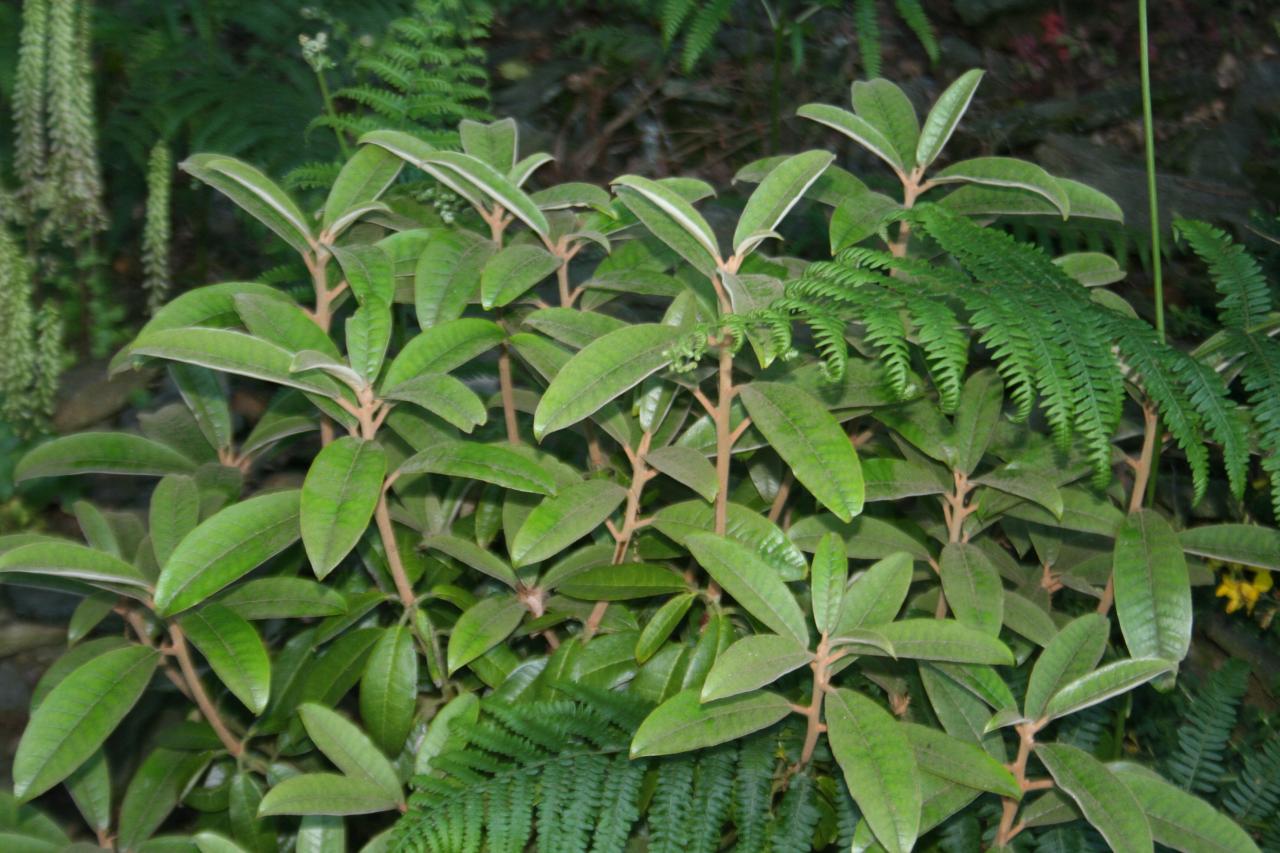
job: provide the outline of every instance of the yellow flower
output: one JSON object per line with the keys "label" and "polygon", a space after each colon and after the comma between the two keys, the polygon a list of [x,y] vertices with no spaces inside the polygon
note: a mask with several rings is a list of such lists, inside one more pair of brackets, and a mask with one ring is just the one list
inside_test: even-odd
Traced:
{"label": "yellow flower", "polygon": [[1262,570],[1256,571],[1252,580],[1245,580],[1237,570],[1231,568],[1224,575],[1214,595],[1227,599],[1225,610],[1229,614],[1243,608],[1251,615],[1262,594],[1272,589],[1273,581],[1270,572]]}

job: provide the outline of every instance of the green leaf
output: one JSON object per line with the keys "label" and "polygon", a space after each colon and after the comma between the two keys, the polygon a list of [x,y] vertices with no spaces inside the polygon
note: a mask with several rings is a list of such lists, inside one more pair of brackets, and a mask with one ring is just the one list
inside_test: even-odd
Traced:
{"label": "green leaf", "polygon": [[416,262],[414,274],[414,298],[417,318],[421,328],[425,330],[446,322],[459,319],[479,287],[481,271],[495,251],[494,243],[469,231],[450,229],[433,231]]}
{"label": "green leaf", "polygon": [[301,818],[296,838],[295,853],[347,853],[347,839],[344,821],[340,816],[328,815],[308,815]]}
{"label": "green leaf", "polygon": [[988,666],[969,664],[936,663],[923,664],[921,669],[929,669],[938,671],[995,710],[1014,709],[1016,704],[1012,692],[996,670]]}
{"label": "green leaf", "polygon": [[441,418],[464,432],[469,433],[477,426],[484,424],[487,419],[486,407],[477,394],[461,381],[447,374],[429,373],[410,379],[384,391],[383,398],[412,403]]}
{"label": "green leaf", "polygon": [[830,633],[836,638],[860,628],[876,626],[891,622],[897,615],[907,595],[913,574],[913,562],[910,555],[899,552],[879,560],[868,569],[852,578],[844,590],[839,613],[835,626]]}
{"label": "green leaf", "polygon": [[[807,563],[802,553],[783,531],[759,512],[730,501],[727,508],[727,521],[725,535],[752,550],[783,580],[789,582],[805,578]],[[709,504],[699,500],[678,503],[663,507],[654,514],[654,526],[664,535],[683,546],[692,533],[715,531],[715,509]]]}
{"label": "green leaf", "polygon": [[835,158],[830,152],[814,150],[789,157],[774,168],[753,191],[739,219],[733,238],[734,252],[739,257],[745,257],[754,247],[750,245],[754,235],[772,232],[781,221]]}
{"label": "green leaf", "polygon": [[983,551],[970,543],[953,542],[945,546],[939,560],[941,582],[946,599],[961,623],[993,636],[998,636],[1003,623],[1004,591],[999,573]]}
{"label": "green leaf", "polygon": [[[1060,210],[1041,196],[1028,193],[1020,189],[975,185],[965,185],[939,200],[939,205],[959,214],[974,216],[1005,215],[1060,215]],[[1119,222],[1124,222],[1124,215],[1118,204],[1108,196],[1081,183],[1060,177],[1055,179],[1068,198],[1071,217],[1098,219]]]}
{"label": "green leaf", "polygon": [[865,488],[857,455],[850,440],[821,402],[799,388],[779,383],[755,382],[740,387],[739,392],[754,425],[789,466],[797,479],[825,506],[843,521],[847,522],[862,512]]}
{"label": "green leaf", "polygon": [[1186,561],[1176,533],[1166,520],[1154,510],[1139,509],[1129,515],[1117,534],[1113,570],[1116,613],[1131,657],[1158,657],[1176,663],[1186,657],[1191,641],[1192,613],[1190,583]]}
{"label": "green leaf", "polygon": [[[191,365],[173,364],[170,368],[170,374],[188,408],[211,447],[218,449],[230,448],[233,440],[231,417],[227,399],[218,376],[213,371]],[[283,306],[287,303],[264,299]]]}
{"label": "green leaf", "polygon": [[905,174],[908,169],[891,141],[880,130],[865,119],[841,108],[819,104],[808,104],[799,108],[796,113],[800,117],[810,119],[840,132],[886,162],[899,174]]}
{"label": "green leaf", "polygon": [[1062,494],[1053,480],[1042,471],[1025,467],[1015,461],[992,470],[972,479],[973,483],[986,486],[1006,494],[1032,501],[1052,513],[1055,519],[1061,519],[1064,512],[1064,503]]}
{"label": "green leaf", "polygon": [[1048,769],[1057,785],[1075,801],[1088,822],[1092,824],[1116,853],[1149,853],[1153,848],[1152,833],[1139,802],[1126,786],[1110,773],[1103,764],[1081,749],[1064,744],[1037,744],[1035,752]]}
{"label": "green leaf", "polygon": [[510,304],[559,268],[562,261],[540,246],[529,244],[514,244],[506,247],[490,258],[483,268],[480,281],[481,305],[487,310]]}
{"label": "green leaf", "polygon": [[658,471],[687,486],[709,503],[714,501],[718,488],[718,480],[713,467],[702,454],[693,449],[676,445],[672,445],[645,453],[644,461]]}
{"label": "green leaf", "polygon": [[960,76],[941,94],[928,114],[921,130],[916,152],[916,161],[919,166],[926,167],[933,163],[945,146],[966,111],[983,76],[983,70],[972,69]]}
{"label": "green leaf", "polygon": [[661,240],[687,259],[695,268],[709,275],[721,265],[718,245],[713,231],[701,214],[686,199],[666,185],[640,176],[625,175],[612,181],[618,195],[633,213]]}
{"label": "green leaf", "polygon": [[683,332],[677,327],[658,324],[637,324],[618,329],[596,340],[577,353],[560,369],[540,400],[534,416],[534,434],[540,440],[547,434],[581,421],[671,362],[671,348]]}
{"label": "green leaf", "polygon": [[522,621],[526,608],[515,595],[500,595],[483,599],[461,614],[450,636],[447,651],[447,664],[450,675],[476,659],[508,637]]}
{"label": "green leaf", "polygon": [[635,654],[637,662],[642,664],[649,660],[663,645],[674,630],[684,618],[697,597],[694,593],[680,593],[667,600],[653,615],[642,631],[636,643]]}
{"label": "green leaf", "polygon": [[1070,199],[1059,181],[1040,167],[1027,161],[1008,157],[980,157],[958,162],[931,176],[930,181],[935,184],[970,183],[1023,190],[1041,196],[1051,203],[1065,220],[1070,214]]}
{"label": "green leaf", "polygon": [[462,725],[473,724],[479,719],[479,698],[473,693],[462,692],[447,702],[432,718],[418,748],[413,769],[415,775],[426,775],[432,771],[431,761],[444,751],[450,741],[450,728],[455,722]]}
{"label": "green leaf", "polygon": [[806,647],[797,644],[793,638],[767,634],[746,636],[733,644],[718,657],[707,676],[701,690],[700,701],[706,702],[746,693],[768,685],[784,675],[808,664],[815,657]]}
{"label": "green leaf", "polygon": [[829,242],[832,255],[856,244],[884,229],[888,221],[902,210],[902,204],[886,195],[864,190],[841,201],[833,213],[829,224]]}
{"label": "green leaf", "polygon": [[955,468],[968,476],[980,464],[997,426],[1003,402],[1003,385],[996,371],[987,369],[972,374],[964,383],[954,421],[954,438]]}
{"label": "green leaf", "polygon": [[168,559],[177,545],[199,523],[200,495],[194,479],[186,475],[170,474],[160,480],[151,496],[148,524],[153,550],[158,564],[163,565]]}
{"label": "green leaf", "polygon": [[238,586],[220,598],[219,602],[245,620],[258,620],[323,617],[341,614],[346,611],[346,602],[337,591],[310,579],[289,577],[266,577],[252,580]]}
{"label": "green leaf", "polygon": [[1100,287],[1123,280],[1126,273],[1115,258],[1102,252],[1084,251],[1070,253],[1054,258],[1054,262],[1068,274],[1086,287]]}
{"label": "green leaf", "polygon": [[322,214],[321,224],[327,230],[331,230],[337,220],[354,207],[376,200],[393,182],[403,167],[403,161],[384,149],[374,146],[362,146],[343,166],[329,191]]}
{"label": "green leaf", "polygon": [[1054,719],[1072,714],[1135,688],[1171,670],[1174,666],[1170,662],[1151,658],[1139,658],[1113,662],[1068,682],[1056,692],[1045,707],[1044,715],[1050,719]]}
{"label": "green leaf", "polygon": [[402,751],[413,723],[417,703],[419,666],[412,630],[403,623],[386,629],[367,659],[361,680],[359,697],[360,715],[373,740],[387,755],[396,756]]}
{"label": "green leaf", "polygon": [[288,195],[258,169],[235,158],[213,154],[194,154],[181,163],[179,168],[218,190],[273,231],[301,254],[308,253],[313,242],[306,217]]}
{"label": "green leaf", "polygon": [[912,104],[901,88],[895,84],[881,77],[867,81],[855,81],[851,88],[851,102],[857,114],[882,133],[892,146],[908,171],[916,167],[916,151],[920,130],[919,120]]}
{"label": "green leaf", "polygon": [[337,387],[328,377],[301,376],[291,372],[294,354],[288,350],[267,340],[238,331],[198,327],[163,330],[140,335],[132,346],[131,353],[188,363],[291,387],[331,397],[339,395]]}
{"label": "green leaf", "polygon": [[897,621],[872,627],[891,643],[897,657],[939,661],[1013,666],[1015,662],[1012,652],[996,638],[953,620],[917,618]]}
{"label": "green leaf", "polygon": [[133,707],[147,686],[159,662],[159,653],[143,646],[129,646],[99,654],[73,670],[55,686],[32,713],[18,746],[13,762],[14,795],[24,802],[43,793],[64,779],[92,756]]}
{"label": "green leaf", "polygon": [[665,566],[647,563],[632,563],[600,566],[587,569],[559,583],[558,592],[573,598],[595,601],[619,601],[685,592],[689,585],[682,574]]}
{"label": "green leaf", "polygon": [[749,613],[777,633],[793,638],[800,646],[808,647],[809,634],[804,615],[794,597],[774,570],[753,551],[735,540],[709,533],[698,533],[687,537],[686,545],[696,560],[733,599]]}
{"label": "green leaf", "polygon": [[1029,679],[1024,704],[1027,719],[1038,720],[1044,715],[1050,700],[1066,685],[1092,672],[1105,651],[1109,632],[1109,621],[1098,613],[1088,613],[1073,620],[1061,629],[1046,646],[1036,661]]}
{"label": "green leaf", "polygon": [[422,544],[423,549],[437,550],[480,572],[501,582],[515,590],[520,583],[513,569],[490,551],[470,541],[450,535],[437,535],[424,538]]}
{"label": "green leaf", "polygon": [[1005,627],[1041,646],[1047,645],[1057,635],[1057,626],[1052,617],[1044,607],[1019,593],[1007,589],[1004,593],[1004,610],[1003,619]]}
{"label": "green leaf", "polygon": [[357,386],[374,383],[384,363],[392,332],[392,316],[390,304],[371,300],[369,304],[360,307],[345,321],[345,334],[349,362],[361,381]]}
{"label": "green leaf", "polygon": [[523,321],[524,325],[542,332],[552,338],[574,348],[581,348],[606,334],[627,325],[622,321],[607,315],[572,308],[550,307],[536,310],[528,314]]}
{"label": "green leaf", "polygon": [[259,566],[295,542],[300,537],[299,518],[300,492],[296,489],[256,496],[224,508],[200,524],[181,541],[162,570],[156,586],[155,600],[157,611],[162,615],[170,615],[192,607]]}
{"label": "green leaf", "polygon": [[513,490],[541,495],[556,494],[556,481],[550,472],[527,455],[507,445],[457,441],[440,443],[417,453],[400,464],[398,471],[403,474],[433,473],[450,477],[475,479]]}
{"label": "green leaf", "polygon": [[1206,558],[1241,564],[1273,571],[1280,571],[1280,529],[1244,524],[1220,524],[1201,526],[1179,532],[1179,541],[1185,552]]}
{"label": "green leaf", "polygon": [[111,776],[105,753],[100,749],[65,780],[67,790],[85,821],[96,833],[105,833],[111,826],[112,806]]}
{"label": "green leaf", "polygon": [[133,566],[108,553],[71,542],[48,540],[22,545],[0,554],[0,579],[11,573],[30,574],[79,581],[141,599],[150,588],[150,581]]}
{"label": "green leaf", "polygon": [[259,807],[259,816],[282,815],[327,815],[332,816],[367,814],[395,810],[400,802],[381,788],[363,779],[328,773],[307,773],[285,779],[268,791]]}
{"label": "green leaf", "polygon": [[316,577],[322,580],[349,553],[366,531],[382,492],[387,463],[386,454],[376,442],[366,441],[350,436],[345,436],[326,445],[314,459],[302,486],[300,504],[300,521],[302,541]]}
{"label": "green leaf", "polygon": [[353,294],[360,306],[367,306],[373,304],[390,304],[394,297],[395,283],[390,259],[384,250],[375,245],[359,244],[350,247],[336,246],[331,249]]}
{"label": "green leaf", "polygon": [[734,740],[771,726],[791,713],[791,702],[783,696],[769,692],[757,692],[718,701],[701,703],[698,688],[690,688],[674,695],[651,712],[636,731],[630,747],[630,756],[634,758],[674,754],[708,747]]}
{"label": "green leaf", "polygon": [[902,726],[913,749],[918,766],[925,772],[958,784],[984,791],[989,791],[1014,800],[1021,800],[1022,791],[1016,779],[1010,771],[977,745],[964,741],[931,727],[903,722]]}
{"label": "green leaf", "polygon": [[1187,853],[1255,853],[1259,849],[1251,837],[1236,823],[1203,800],[1169,783],[1145,767],[1125,762],[1107,764],[1107,769],[1124,784],[1137,800],[1146,816],[1154,840],[1160,844]]}
{"label": "green leaf", "polygon": [[300,706],[298,710],[308,735],[322,753],[349,778],[365,782],[378,788],[387,796],[399,801],[402,795],[401,785],[394,766],[377,748],[365,733],[337,712],[321,704],[310,703]]}
{"label": "green leaf", "polygon": [[508,118],[488,123],[483,123],[464,118],[458,126],[463,149],[467,154],[480,160],[504,174],[514,166],[516,157],[518,130],[515,119]]}
{"label": "green leaf", "polygon": [[94,473],[158,476],[174,473],[187,473],[195,470],[195,463],[166,445],[143,437],[126,433],[86,432],[57,438],[36,447],[25,454],[14,470],[14,481],[19,482],[39,477],[78,475]]}
{"label": "green leaf", "polygon": [[424,331],[409,341],[388,367],[381,387],[392,388],[425,373],[447,373],[494,347],[506,337],[501,327],[488,320],[476,318],[463,318],[440,323]]}
{"label": "green leaf", "polygon": [[270,664],[265,647],[254,628],[244,619],[222,604],[210,602],[184,615],[179,622],[192,643],[208,661],[214,672],[235,696],[256,714],[261,714],[265,709],[269,697],[270,683]]}
{"label": "green leaf", "polygon": [[149,753],[135,772],[125,793],[120,810],[117,844],[121,850],[135,850],[156,832],[187,793],[210,763],[211,753],[183,751],[157,747]]}
{"label": "green leaf", "polygon": [[803,550],[812,551],[822,536],[829,532],[836,532],[843,537],[850,559],[876,560],[904,551],[915,560],[927,561],[933,557],[921,536],[908,528],[909,521],[898,519],[892,521],[868,515],[858,516],[848,523],[842,523],[832,515],[823,514],[802,518],[794,523],[789,531],[790,538]]}
{"label": "green leaf", "polygon": [[573,207],[588,207],[604,211],[610,206],[611,198],[607,192],[596,185],[582,182],[566,182],[532,193],[531,197],[541,210],[555,210]]}
{"label": "green leaf", "polygon": [[[829,635],[837,629],[843,609],[843,598],[848,575],[848,560],[843,541],[837,533],[829,533],[820,540],[813,558],[811,589],[811,604],[815,625],[820,634]],[[879,621],[890,621],[891,616]],[[908,568],[907,576],[909,583],[910,573]],[[850,629],[859,627],[853,624]]]}
{"label": "green leaf", "polygon": [[921,782],[915,754],[904,728],[889,713],[867,697],[845,687],[827,694],[824,709],[831,752],[842,769],[849,792],[879,842],[891,853],[905,853],[913,848],[918,834],[922,804]]}
{"label": "green leaf", "polygon": [[515,566],[519,567],[542,561],[560,552],[602,524],[625,499],[627,491],[615,483],[598,479],[583,482],[560,490],[555,496],[544,498],[525,519],[510,546],[510,555]]}
{"label": "green leaf", "polygon": [[69,645],[73,645],[86,637],[111,614],[117,603],[117,593],[102,590],[85,597],[76,607],[68,621],[67,630],[67,640]]}

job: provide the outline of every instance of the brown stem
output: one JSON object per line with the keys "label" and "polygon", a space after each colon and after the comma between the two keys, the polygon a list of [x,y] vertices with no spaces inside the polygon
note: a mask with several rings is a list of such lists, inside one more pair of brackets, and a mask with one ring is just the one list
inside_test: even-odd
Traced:
{"label": "brown stem", "polygon": [[736,391],[732,382],[733,357],[726,334],[720,344],[718,379],[718,394],[715,418],[717,445],[716,468],[718,488],[715,507],[715,533],[724,535],[727,528],[727,512],[731,455],[733,440],[730,422],[732,400]]}
{"label": "brown stem", "polygon": [[511,365],[511,358],[509,349],[504,342],[499,356],[498,367],[500,389],[507,439],[513,445],[521,444],[518,428],[515,404]]}
{"label": "brown stem", "polygon": [[572,307],[575,298],[569,287],[569,267],[567,259],[560,255],[561,263],[556,271],[559,295],[562,307]]}
{"label": "brown stem", "polygon": [[[145,620],[141,612],[123,605],[114,608],[115,612],[122,616],[142,644],[155,648],[156,644],[148,632]],[[175,670],[170,661],[166,659],[162,665],[166,676],[185,697],[192,700],[192,695],[180,673]]]}
{"label": "brown stem", "polygon": [[244,751],[243,744],[234,736],[221,717],[216,707],[208,695],[195,669],[184,634],[177,624],[170,622],[168,628],[174,652],[192,697],[202,714],[226,749],[234,758],[239,758]]}
{"label": "brown stem", "polygon": [[1158,416],[1154,406],[1149,403],[1143,405],[1144,428],[1143,441],[1139,456],[1134,465],[1134,482],[1127,510],[1131,513],[1141,509],[1147,490],[1148,483],[1152,472],[1158,429]]}
{"label": "brown stem", "polygon": [[[631,482],[627,494],[622,525],[616,528],[610,521],[608,526],[615,539],[615,547],[611,563],[615,565],[623,562],[635,531],[643,526],[639,520],[640,504],[644,485],[656,475],[646,464],[645,457],[649,450],[652,438],[651,431],[644,431],[635,451],[623,446],[632,464]],[[608,608],[609,601],[598,601],[584,625],[583,642],[589,641],[597,631]]]}
{"label": "brown stem", "polygon": [[405,609],[411,611],[416,608],[416,596],[405,572],[400,552],[395,536],[387,498],[387,492],[385,488],[379,496],[374,515],[376,523],[386,554],[388,565],[400,599]]}
{"label": "brown stem", "polygon": [[[1052,781],[1046,780],[1029,783],[1025,772],[1029,757],[1035,745],[1035,735],[1043,726],[1043,722],[1028,722],[1016,726],[1019,737],[1019,747],[1015,760],[1009,768],[1021,789],[1025,791],[1052,786]],[[1002,800],[1002,815],[995,841],[997,847],[1007,845],[1022,829],[1023,825],[1014,823],[1019,807],[1019,801],[1005,796]],[[1050,781],[1047,786],[1043,781]]]}
{"label": "brown stem", "polygon": [[842,655],[831,655],[828,635],[823,633],[810,666],[813,673],[813,684],[809,706],[796,707],[796,711],[806,718],[806,732],[800,756],[796,764],[788,770],[788,776],[793,775],[804,767],[811,759],[816,748],[819,736],[826,728],[821,719],[824,694],[830,690],[830,665]]}
{"label": "brown stem", "polygon": [[788,469],[779,485],[778,490],[771,504],[768,516],[768,520],[776,523],[784,508],[794,481],[794,474]]}
{"label": "brown stem", "polygon": [[[919,167],[908,174],[899,171],[898,175],[903,185],[903,210],[910,210],[914,205],[919,195],[933,185],[927,182],[922,183],[923,167]],[[905,257],[911,232],[910,222],[902,221],[899,225],[897,238],[890,243],[889,247],[892,254],[897,257]]]}

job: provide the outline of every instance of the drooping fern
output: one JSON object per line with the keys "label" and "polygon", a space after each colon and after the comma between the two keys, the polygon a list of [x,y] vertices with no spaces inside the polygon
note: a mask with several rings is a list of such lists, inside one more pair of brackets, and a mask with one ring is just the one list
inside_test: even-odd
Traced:
{"label": "drooping fern", "polygon": [[454,746],[432,760],[432,774],[417,778],[408,814],[398,823],[396,850],[458,853],[481,850],[517,853],[533,842],[538,850],[623,851],[639,831],[653,853],[715,853],[732,832],[736,851],[809,851],[821,811],[815,777],[804,771],[779,785],[783,764],[778,730],[715,748],[669,757],[633,759],[627,756],[632,735],[652,705],[627,694],[565,683],[563,698],[507,703],[495,698],[482,701],[480,718],[473,724],[456,723],[449,733]]}
{"label": "drooping fern", "polygon": [[1223,802],[1228,812],[1243,825],[1275,832],[1280,831],[1280,733],[1274,733],[1259,749],[1250,751],[1245,757],[1243,768],[1236,779],[1223,795]]}
{"label": "drooping fern", "polygon": [[1225,773],[1231,734],[1236,724],[1240,703],[1246,689],[1249,672],[1248,666],[1233,659],[1208,677],[1191,695],[1183,720],[1177,731],[1177,748],[1167,759],[1165,769],[1168,778],[1183,788],[1194,793],[1208,793],[1217,790]]}
{"label": "drooping fern", "polygon": [[1197,255],[1208,265],[1210,275],[1219,294],[1218,315],[1224,330],[1201,349],[1214,357],[1216,369],[1228,375],[1238,375],[1250,405],[1255,438],[1262,457],[1261,464],[1271,479],[1273,512],[1280,519],[1280,342],[1273,337],[1280,331],[1280,317],[1275,313],[1271,290],[1258,262],[1224,232],[1203,222],[1179,220],[1175,226]]}
{"label": "drooping fern", "polygon": [[984,228],[936,206],[922,205],[910,214],[912,222],[956,262],[955,266],[897,257],[885,252],[855,247],[841,251],[833,261],[811,264],[775,307],[808,323],[829,373],[839,373],[846,357],[845,334],[850,323],[883,364],[894,391],[906,395],[914,351],[920,350],[946,410],[956,405],[970,349],[969,327],[1002,376],[1017,419],[1027,417],[1037,400],[1059,446],[1065,449],[1075,438],[1083,444],[1099,484],[1109,479],[1112,459],[1111,440],[1121,415],[1126,380],[1138,386],[1156,409],[1192,469],[1197,501],[1208,482],[1209,456],[1204,444],[1210,439],[1221,445],[1233,492],[1242,492],[1247,455],[1244,422],[1220,377],[1186,354],[1160,343],[1148,323],[1105,307],[1042,252],[996,230]]}

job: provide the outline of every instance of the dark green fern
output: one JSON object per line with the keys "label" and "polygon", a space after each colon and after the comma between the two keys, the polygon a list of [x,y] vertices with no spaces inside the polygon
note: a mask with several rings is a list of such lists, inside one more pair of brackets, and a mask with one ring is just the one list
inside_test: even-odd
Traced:
{"label": "dark green fern", "polygon": [[1195,793],[1210,793],[1218,789],[1225,774],[1231,734],[1236,724],[1241,700],[1247,685],[1249,669],[1243,662],[1232,660],[1215,672],[1191,693],[1187,709],[1177,732],[1177,747],[1165,763],[1165,772],[1168,778],[1183,788]]}

